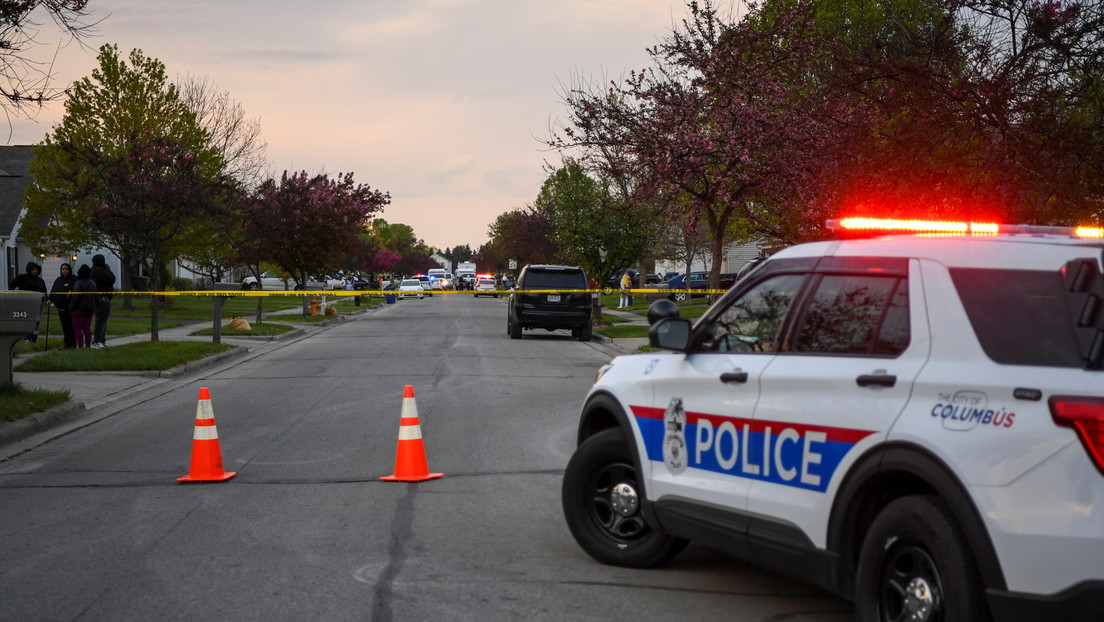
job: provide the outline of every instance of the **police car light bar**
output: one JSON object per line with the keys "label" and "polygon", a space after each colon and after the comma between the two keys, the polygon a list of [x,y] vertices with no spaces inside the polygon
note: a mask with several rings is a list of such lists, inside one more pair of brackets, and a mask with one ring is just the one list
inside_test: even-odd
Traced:
{"label": "police car light bar", "polygon": [[999,225],[992,223],[985,223],[892,219],[855,217],[831,220],[827,222],[830,230],[894,232],[964,235],[994,235],[998,233]]}
{"label": "police car light bar", "polygon": [[999,234],[1034,234],[1069,235],[1084,238],[1104,238],[1104,227],[1074,227],[1019,225],[1002,225],[994,223],[983,223],[959,221],[937,221],[856,217],[827,220],[827,228],[831,231],[835,231],[857,235],[885,235],[897,233],[924,235],[934,235],[993,236]]}

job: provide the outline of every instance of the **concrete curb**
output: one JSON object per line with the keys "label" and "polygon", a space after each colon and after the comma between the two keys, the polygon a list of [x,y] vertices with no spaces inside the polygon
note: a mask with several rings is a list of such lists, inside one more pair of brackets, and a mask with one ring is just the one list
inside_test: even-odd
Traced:
{"label": "concrete curb", "polygon": [[85,412],[85,404],[78,402],[68,402],[42,412],[35,413],[16,421],[0,425],[0,446],[10,444],[76,419]]}

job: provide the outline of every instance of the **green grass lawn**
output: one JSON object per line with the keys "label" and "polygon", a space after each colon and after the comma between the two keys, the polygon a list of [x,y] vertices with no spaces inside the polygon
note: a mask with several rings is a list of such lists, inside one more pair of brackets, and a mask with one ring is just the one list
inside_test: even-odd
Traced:
{"label": "green grass lawn", "polygon": [[[49,325],[45,313],[39,323],[39,335],[36,343],[30,344],[21,341],[16,343],[13,349],[13,354],[17,355],[63,349],[64,344],[63,335],[59,319],[54,308],[49,306]],[[116,317],[113,313],[108,320],[107,338],[135,335],[150,332],[150,321],[148,317],[142,319],[131,317]],[[183,321],[163,320],[158,322],[160,330],[182,325]]]}
{"label": "green grass lawn", "polygon": [[[240,330],[231,328],[225,325],[221,327],[220,332],[221,336],[225,337],[238,336],[277,336],[294,330],[294,328],[285,324],[266,322],[258,324],[250,322],[250,330]],[[209,327],[204,329],[190,333],[190,336],[213,336],[213,327]]]}
{"label": "green grass lawn", "polygon": [[0,386],[0,422],[10,422],[18,420],[31,414],[44,411],[68,401],[70,394],[66,391],[53,391],[34,389],[24,389],[19,383]]}
{"label": "green grass lawn", "polygon": [[594,332],[601,334],[612,339],[631,338],[647,338],[649,327],[645,325],[630,325],[626,326],[612,326],[595,328]]}
{"label": "green grass lawn", "polygon": [[165,370],[221,352],[233,349],[233,345],[188,341],[132,342],[102,349],[83,349],[55,350],[27,359],[16,366],[14,371],[25,372],[102,371],[124,371]]}

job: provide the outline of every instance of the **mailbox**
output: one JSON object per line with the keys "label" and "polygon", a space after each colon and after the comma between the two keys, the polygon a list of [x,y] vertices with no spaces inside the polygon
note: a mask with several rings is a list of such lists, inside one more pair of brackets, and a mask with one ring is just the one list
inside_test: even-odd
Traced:
{"label": "mailbox", "polygon": [[36,332],[42,308],[43,294],[36,292],[8,291],[10,292],[0,292],[0,351],[0,385],[13,384],[12,351],[15,344],[29,334]]}

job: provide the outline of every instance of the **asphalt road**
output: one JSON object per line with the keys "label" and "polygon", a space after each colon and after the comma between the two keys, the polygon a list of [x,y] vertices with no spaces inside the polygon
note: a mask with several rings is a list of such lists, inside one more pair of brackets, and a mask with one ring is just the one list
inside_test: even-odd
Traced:
{"label": "asphalt road", "polygon": [[[660,569],[637,571],[599,565],[579,550],[564,524],[559,499],[562,471],[573,448],[577,411],[597,368],[612,355],[603,345],[572,340],[565,331],[528,333],[520,342],[507,337],[504,300],[455,295],[402,302],[310,334],[201,377],[185,379],[149,398],[0,463],[0,620],[565,620],[828,621],[852,619],[852,606],[822,592],[695,545]],[[176,478],[187,473],[199,386],[209,388],[225,466],[239,475],[222,483],[178,484]],[[393,472],[404,385],[413,385],[430,469],[446,476],[417,484],[378,481]]]}

